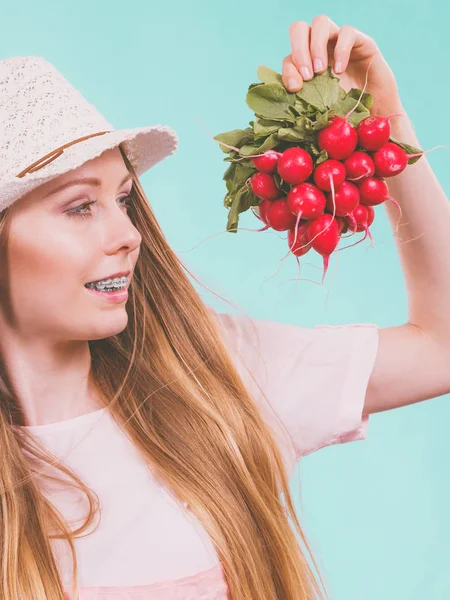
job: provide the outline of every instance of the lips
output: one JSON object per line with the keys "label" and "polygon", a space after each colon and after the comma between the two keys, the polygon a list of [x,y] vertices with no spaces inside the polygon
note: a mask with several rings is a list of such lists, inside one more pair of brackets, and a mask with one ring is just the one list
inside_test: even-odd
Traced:
{"label": "lips", "polygon": [[117,277],[122,277],[126,276],[128,277],[130,275],[131,271],[125,271],[102,277],[98,279],[86,283],[97,283],[100,281],[104,281],[108,279],[113,279]]}

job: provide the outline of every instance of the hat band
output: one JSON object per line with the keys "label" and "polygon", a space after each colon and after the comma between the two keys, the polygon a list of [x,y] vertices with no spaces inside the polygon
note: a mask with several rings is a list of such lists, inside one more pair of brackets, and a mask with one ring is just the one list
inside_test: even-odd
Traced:
{"label": "hat band", "polygon": [[106,134],[112,131],[104,131],[85,136],[74,140],[54,150],[29,166],[18,174],[16,177],[18,178],[22,178],[28,173],[32,173],[44,167],[51,162],[57,158],[63,153],[65,149],[76,143],[84,141],[90,138]]}

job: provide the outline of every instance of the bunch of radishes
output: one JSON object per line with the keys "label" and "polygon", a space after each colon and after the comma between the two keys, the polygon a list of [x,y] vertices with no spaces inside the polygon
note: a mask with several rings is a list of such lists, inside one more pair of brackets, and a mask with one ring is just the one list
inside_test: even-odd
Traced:
{"label": "bunch of radishes", "polygon": [[[388,200],[395,202],[390,196],[385,179],[399,174],[406,168],[409,159],[416,155],[408,154],[401,146],[391,141],[390,117],[373,116],[363,119],[356,128],[343,117],[332,117],[329,124],[318,132],[318,147],[327,154],[328,158],[318,164],[306,149],[299,147],[291,147],[281,152],[272,149],[250,159],[258,171],[249,179],[253,193],[261,200],[256,210],[266,229],[271,228],[277,231],[287,231],[289,249],[295,256],[300,257],[313,249],[323,257],[325,277],[330,257],[337,247],[342,234],[349,230],[353,232],[365,232],[365,237],[370,234],[369,228],[374,220],[374,207]],[[283,190],[277,183],[280,179]]]}
{"label": "bunch of radishes", "polygon": [[341,236],[347,233],[366,232],[361,241],[371,236],[370,227],[374,220],[374,207],[388,200],[399,206],[391,196],[385,179],[397,175],[424,155],[423,151],[391,137],[390,119],[402,115],[370,116],[374,97],[364,89],[344,90],[330,68],[303,84],[301,90],[295,94],[287,92],[280,74],[261,64],[258,68],[259,83],[251,83],[245,101],[255,115],[246,129],[235,129],[214,136],[230,165],[223,176],[227,190],[223,204],[228,210],[227,231],[237,233],[240,215],[251,208],[265,225],[257,231],[270,229],[287,232],[289,251],[298,258],[313,249],[323,257],[325,277],[330,257],[337,249]]}

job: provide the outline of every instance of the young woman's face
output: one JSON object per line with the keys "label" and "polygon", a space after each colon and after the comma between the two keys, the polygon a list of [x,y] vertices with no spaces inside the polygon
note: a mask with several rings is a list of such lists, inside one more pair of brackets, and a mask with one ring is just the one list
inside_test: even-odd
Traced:
{"label": "young woman's face", "polygon": [[[126,297],[115,301],[106,293],[97,293],[85,288],[86,283],[104,279],[117,273],[128,272],[130,282],[139,253],[141,237],[127,214],[132,181],[119,149],[115,148],[73,170],[46,183],[17,201],[11,208],[12,215],[7,246],[8,278],[0,277],[0,309],[11,326],[25,337],[44,336],[55,341],[100,339],[119,333],[127,326]],[[63,185],[83,178],[93,179],[59,189]]]}

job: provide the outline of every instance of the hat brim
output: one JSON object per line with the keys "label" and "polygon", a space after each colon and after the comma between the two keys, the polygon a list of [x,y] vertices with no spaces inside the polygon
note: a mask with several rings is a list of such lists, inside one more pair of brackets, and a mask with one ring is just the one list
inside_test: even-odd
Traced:
{"label": "hat brim", "polygon": [[77,168],[86,162],[95,158],[106,151],[122,144],[125,152],[136,172],[139,176],[159,162],[174,153],[178,145],[178,138],[176,134],[171,128],[161,125],[147,127],[117,130],[76,143],[66,148],[62,154],[43,168],[31,173],[25,174],[23,178],[15,177],[12,181],[3,183],[0,189],[0,212],[22,196],[50,180],[58,176]]}

